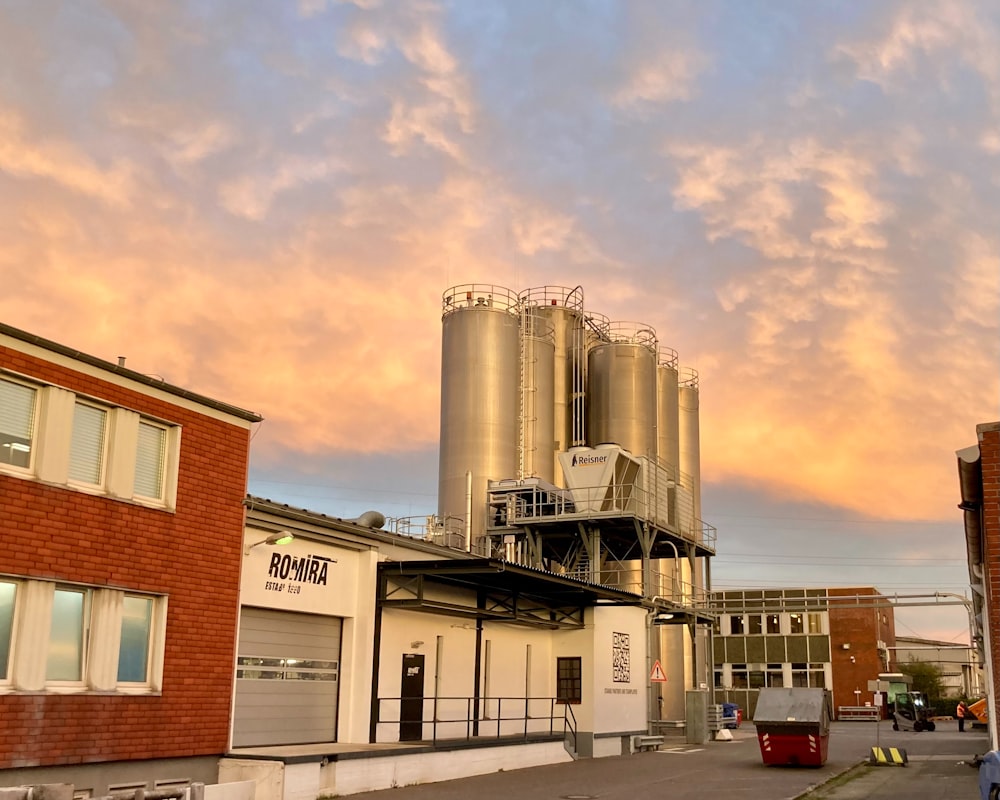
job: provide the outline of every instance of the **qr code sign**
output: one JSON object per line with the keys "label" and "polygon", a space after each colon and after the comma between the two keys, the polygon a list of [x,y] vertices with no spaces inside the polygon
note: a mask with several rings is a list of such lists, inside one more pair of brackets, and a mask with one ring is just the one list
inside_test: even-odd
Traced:
{"label": "qr code sign", "polygon": [[613,632],[613,681],[617,683],[626,683],[630,682],[630,635],[626,633]]}

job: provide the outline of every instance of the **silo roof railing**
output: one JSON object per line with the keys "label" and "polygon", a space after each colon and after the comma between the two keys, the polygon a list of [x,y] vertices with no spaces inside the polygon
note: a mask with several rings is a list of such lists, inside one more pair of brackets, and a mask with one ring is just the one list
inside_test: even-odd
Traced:
{"label": "silo roof railing", "polygon": [[665,346],[660,346],[658,356],[658,366],[677,369],[679,361],[679,356],[677,351],[673,348]]}
{"label": "silo roof railing", "polygon": [[688,367],[681,367],[679,371],[679,386],[695,389],[699,389],[699,373],[694,368]]}
{"label": "silo roof railing", "polygon": [[447,289],[442,296],[442,311],[443,315],[459,310],[472,308],[481,309],[487,308],[512,313],[518,313],[520,308],[518,295],[508,288],[492,284],[462,284]]}
{"label": "silo roof railing", "polygon": [[581,285],[572,288],[561,286],[551,286],[550,285],[526,289],[519,293],[519,298],[523,306],[541,306],[562,307],[578,311],[582,311],[584,307],[584,294]]}
{"label": "silo roof railing", "polygon": [[608,324],[606,331],[609,342],[613,344],[635,344],[647,347],[659,355],[659,346],[656,332],[654,328],[646,323],[634,321],[613,321]]}

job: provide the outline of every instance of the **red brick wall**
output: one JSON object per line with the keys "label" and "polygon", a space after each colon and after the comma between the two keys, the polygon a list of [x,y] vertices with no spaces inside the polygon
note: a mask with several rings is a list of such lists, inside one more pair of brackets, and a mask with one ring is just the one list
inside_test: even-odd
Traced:
{"label": "red brick wall", "polygon": [[234,655],[249,440],[248,430],[142,394],[140,384],[134,391],[0,347],[0,366],[183,426],[182,431],[176,513],[168,512],[0,474],[0,572],[169,594],[162,696],[0,694],[0,768],[224,753],[227,745]]}
{"label": "red brick wall", "polygon": [[983,534],[985,577],[987,587],[990,646],[994,689],[994,697],[1000,697],[1000,642],[1000,430],[995,426],[982,426],[982,440],[980,444],[983,485]]}
{"label": "red brick wall", "polygon": [[[851,607],[851,604],[872,606],[875,601],[870,599],[836,601],[831,599],[830,612],[830,629],[834,708],[873,702],[873,693],[868,690],[868,680],[877,680],[879,673],[887,671],[877,648],[877,641],[882,640],[890,647],[895,646],[894,616],[892,608]],[[878,590],[870,587],[843,589],[828,589],[829,597],[875,596]],[[843,644],[850,644],[850,649],[844,650]],[[860,695],[855,695],[855,690],[860,690]]]}

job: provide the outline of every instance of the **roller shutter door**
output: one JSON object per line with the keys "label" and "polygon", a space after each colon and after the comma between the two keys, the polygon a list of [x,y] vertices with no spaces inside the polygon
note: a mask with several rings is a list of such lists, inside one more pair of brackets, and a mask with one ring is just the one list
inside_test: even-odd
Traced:
{"label": "roller shutter door", "polygon": [[244,607],[242,611],[238,650],[234,720],[234,747],[294,744],[335,741],[342,621],[337,618]]}

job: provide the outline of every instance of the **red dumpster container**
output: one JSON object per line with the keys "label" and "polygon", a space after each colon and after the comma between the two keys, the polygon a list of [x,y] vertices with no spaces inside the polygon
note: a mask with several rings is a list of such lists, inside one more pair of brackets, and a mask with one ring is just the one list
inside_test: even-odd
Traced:
{"label": "red dumpster container", "polygon": [[796,688],[765,688],[760,690],[753,721],[756,728],[763,761],[765,765],[822,766],[827,760],[830,722],[832,718],[832,700],[828,689]]}

